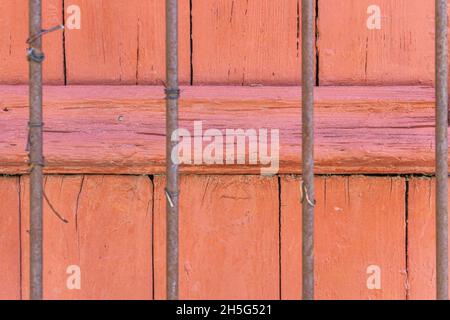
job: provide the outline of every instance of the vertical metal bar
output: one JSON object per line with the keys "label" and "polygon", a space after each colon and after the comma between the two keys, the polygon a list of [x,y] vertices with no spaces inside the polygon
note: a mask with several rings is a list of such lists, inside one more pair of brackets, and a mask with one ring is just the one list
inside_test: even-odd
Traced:
{"label": "vertical metal bar", "polygon": [[41,37],[35,36],[41,33],[41,0],[29,0],[29,39],[34,39],[30,42],[29,57],[29,101],[30,105],[29,112],[29,151],[30,173],[30,298],[35,301],[43,298],[43,280],[42,276],[43,250],[42,227],[43,223],[42,219],[43,191],[43,160],[42,107],[42,62],[43,58]]}
{"label": "vertical metal bar", "polygon": [[178,156],[172,152],[177,142],[179,89],[178,84],[178,0],[166,0],[166,179],[166,199],[167,239],[167,299],[174,300],[178,299],[178,242],[178,219],[179,215],[178,210],[178,181],[179,177],[178,166],[178,160],[173,158]]}
{"label": "vertical metal bar", "polygon": [[447,10],[447,0],[436,0],[435,8],[436,34],[435,44],[436,60],[436,156],[436,274],[437,300],[448,300],[448,33]]}
{"label": "vertical metal bar", "polygon": [[302,205],[302,287],[304,300],[314,300],[314,206],[315,202],[314,193],[314,118],[313,114],[314,104],[314,38],[314,7],[313,0],[302,0],[302,190],[303,194]]}

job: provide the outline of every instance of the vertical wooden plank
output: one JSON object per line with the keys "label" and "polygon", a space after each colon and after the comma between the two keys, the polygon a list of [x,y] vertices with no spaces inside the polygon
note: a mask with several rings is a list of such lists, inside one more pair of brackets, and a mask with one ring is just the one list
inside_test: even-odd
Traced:
{"label": "vertical wooden plank", "polygon": [[[66,30],[67,77],[69,84],[162,84],[165,77],[165,0],[144,1],[140,0],[130,0],[126,1],[118,0],[74,0],[66,3],[66,8],[70,5],[78,5],[81,10],[82,21],[80,30]],[[190,83],[190,23],[189,0],[180,0],[179,4],[180,78],[181,83]]]}
{"label": "vertical wooden plank", "polygon": [[301,79],[301,46],[300,41],[299,4],[297,0],[232,0],[192,0],[193,74],[194,84],[233,84],[241,85],[264,84],[299,84]]}
{"label": "vertical wooden plank", "polygon": [[414,300],[431,299],[436,299],[436,263],[435,204],[435,179],[427,178],[411,178],[409,182],[408,217],[408,258],[409,298]]}
{"label": "vertical wooden plank", "polygon": [[13,299],[20,299],[21,290],[20,289],[20,253],[21,249],[20,236],[20,215],[19,200],[20,198],[19,177],[8,177],[0,176],[0,245],[0,300]]}
{"label": "vertical wooden plank", "polygon": [[[407,296],[405,286],[406,280],[405,225],[405,186],[404,179],[398,178],[358,177],[360,176],[316,178],[316,197],[317,202],[316,211],[315,246],[316,299],[403,299]],[[301,287],[301,254],[300,177],[281,177],[281,285],[282,299],[300,299]],[[368,289],[367,282],[370,275],[366,273],[369,266],[379,266],[381,271],[381,289]]]}
{"label": "vertical wooden plank", "polygon": [[[20,1],[6,0],[1,2],[0,23],[0,84],[23,84],[28,82],[28,63],[26,57],[26,51],[27,47],[26,40],[28,37],[28,1]],[[46,35],[43,37],[43,49],[46,56],[43,66],[43,74],[44,82],[48,84],[64,84],[63,48],[62,33],[61,31]],[[43,28],[49,28],[62,23],[62,0],[43,0]]]}
{"label": "vertical wooden plank", "polygon": [[[319,51],[319,77],[321,85],[366,84],[381,84],[385,85],[396,84],[432,84],[434,80],[434,1],[430,0],[324,0],[319,0],[319,21],[318,25],[319,37],[318,45]],[[369,7],[374,5],[381,9],[381,29],[368,29],[367,20],[372,17],[375,11],[368,11]]]}
{"label": "vertical wooden plank", "polygon": [[[279,237],[278,184],[277,177],[265,178],[257,176],[182,176],[180,186],[180,299],[279,299]],[[164,177],[156,176],[154,181],[155,185],[155,244],[154,248],[155,262],[155,299],[164,299],[166,291],[165,286],[165,212]]]}
{"label": "vertical wooden plank", "polygon": [[[152,199],[153,189],[150,179],[145,176],[47,176],[45,182],[45,191],[52,205],[61,216],[68,220],[68,224],[60,220],[45,202],[44,211],[44,299],[152,299],[152,238],[151,234],[152,214]],[[22,200],[22,218],[23,224],[22,235],[23,249],[22,261],[23,269],[22,278],[23,296],[28,299],[28,247],[29,243],[28,226],[28,179],[23,179],[22,192],[25,195]],[[67,273],[69,266],[79,266],[81,273],[81,290],[68,290],[67,281],[71,274]]]}

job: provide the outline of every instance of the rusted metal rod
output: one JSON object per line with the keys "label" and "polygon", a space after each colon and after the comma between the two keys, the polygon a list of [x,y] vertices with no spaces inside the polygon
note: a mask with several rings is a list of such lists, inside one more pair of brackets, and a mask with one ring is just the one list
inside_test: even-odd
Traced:
{"label": "rusted metal rod", "polygon": [[313,92],[315,79],[314,74],[314,9],[313,0],[302,0],[302,191],[303,195],[302,200],[302,288],[304,300],[314,300],[314,206],[315,204],[314,189],[314,96]]}
{"label": "rusted metal rod", "polygon": [[447,0],[436,0],[435,8],[436,12],[435,48],[436,92],[436,278],[437,300],[448,300],[448,41]]}
{"label": "rusted metal rod", "polygon": [[179,229],[178,225],[179,215],[179,192],[178,181],[179,177],[178,166],[178,161],[176,152],[172,152],[177,143],[178,137],[177,131],[178,127],[178,101],[179,97],[178,76],[178,0],[166,0],[166,191],[166,204],[167,238],[166,250],[167,264],[167,299],[172,300],[177,300],[179,288],[178,284],[179,274],[178,276],[179,255],[178,251],[179,235]]}
{"label": "rusted metal rod", "polygon": [[42,62],[44,58],[42,51],[42,42],[41,37],[37,36],[42,30],[41,24],[42,18],[41,0],[29,0],[29,40],[28,58],[29,62],[29,145],[30,183],[30,299],[35,300],[39,300],[43,298],[43,279],[42,275],[43,265],[43,236],[42,238],[43,222],[42,212],[43,204],[43,145],[42,82]]}

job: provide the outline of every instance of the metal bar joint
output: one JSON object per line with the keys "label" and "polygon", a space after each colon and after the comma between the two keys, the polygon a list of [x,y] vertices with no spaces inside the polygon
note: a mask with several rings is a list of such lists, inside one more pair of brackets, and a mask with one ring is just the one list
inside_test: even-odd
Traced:
{"label": "metal bar joint", "polygon": [[42,30],[38,33],[34,35],[29,37],[26,42],[29,46],[27,49],[27,57],[28,61],[32,61],[38,63],[42,63],[45,59],[45,54],[41,51],[43,50],[33,47],[32,45],[36,40],[49,33],[59,30],[64,29],[64,25],[58,25],[49,29],[44,29]]}

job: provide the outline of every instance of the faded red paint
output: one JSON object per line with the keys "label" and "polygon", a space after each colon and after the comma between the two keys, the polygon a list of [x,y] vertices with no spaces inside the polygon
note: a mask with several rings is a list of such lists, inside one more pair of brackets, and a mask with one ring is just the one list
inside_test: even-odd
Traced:
{"label": "faded red paint", "polygon": [[[44,36],[44,82],[52,84],[98,84],[93,87],[53,87],[45,90],[46,158],[49,173],[80,173],[76,176],[55,175],[46,178],[46,193],[55,209],[70,222],[64,225],[45,203],[44,296],[49,299],[164,299],[164,211],[163,176],[124,176],[119,174],[156,174],[164,171],[164,112],[162,87],[103,87],[107,84],[161,84],[165,71],[164,1],[118,0],[73,0],[67,5],[80,5],[82,14],[82,30],[68,30],[54,33]],[[317,38],[318,80],[321,85],[394,85],[388,88],[372,87],[318,88],[316,93],[317,149],[317,173],[432,173],[434,167],[433,88],[398,87],[398,85],[432,85],[434,77],[433,0],[379,0],[383,28],[369,31],[366,27],[368,0],[319,0]],[[182,89],[181,124],[191,126],[194,120],[205,120],[206,127],[281,128],[281,173],[300,173],[300,91],[298,87],[253,87],[263,85],[300,85],[300,13],[297,0],[265,0],[251,1],[203,0],[184,0],[180,2],[180,81],[185,84],[226,84],[234,87],[186,87]],[[239,174],[260,173],[251,167],[201,166],[183,171],[202,175],[181,178],[181,296],[189,299],[206,298],[280,299],[298,299],[300,291],[300,194],[298,177],[264,178]],[[431,179],[410,179],[408,197],[408,222],[405,209],[406,178],[338,176],[317,178],[316,282],[318,298],[391,299],[434,298],[434,185]],[[28,180],[25,176],[0,177],[0,299],[28,297]],[[0,173],[26,174],[27,87],[16,86],[0,87]],[[27,32],[27,1],[3,1],[0,16],[0,84],[25,84],[29,75],[25,55]],[[62,0],[43,0],[44,29],[62,23],[63,16]],[[79,264],[82,269],[82,290],[73,292],[66,287],[68,265]],[[369,264],[379,265],[382,269],[382,289],[368,291],[366,269]],[[114,174],[90,176],[83,173]]]}

